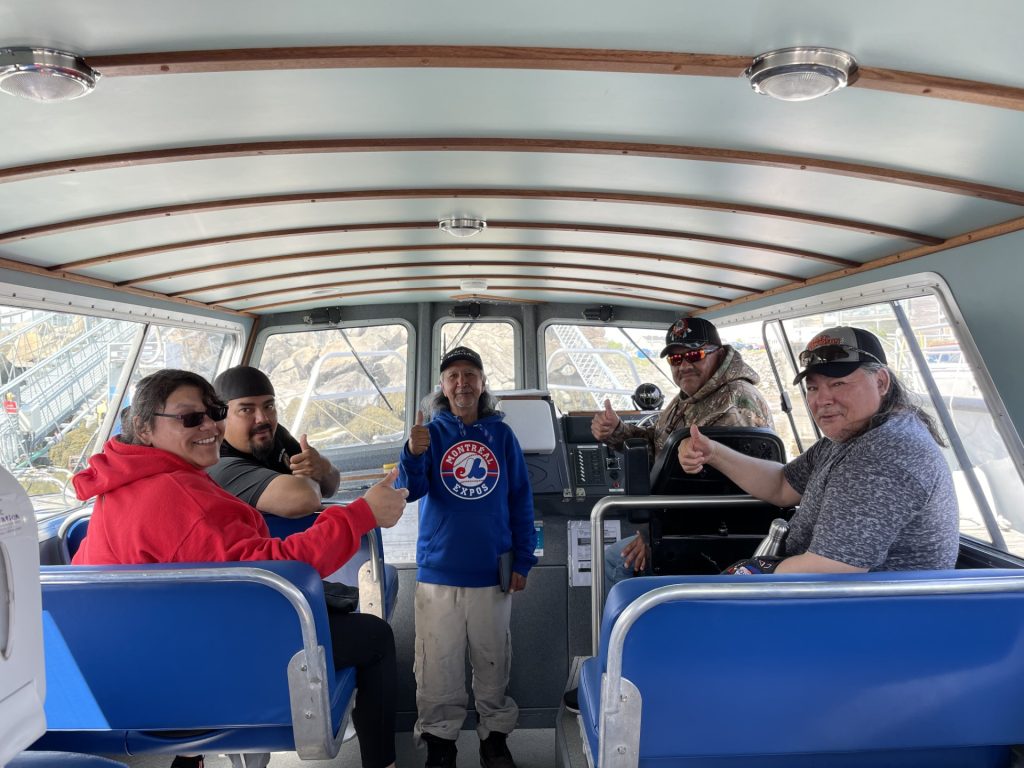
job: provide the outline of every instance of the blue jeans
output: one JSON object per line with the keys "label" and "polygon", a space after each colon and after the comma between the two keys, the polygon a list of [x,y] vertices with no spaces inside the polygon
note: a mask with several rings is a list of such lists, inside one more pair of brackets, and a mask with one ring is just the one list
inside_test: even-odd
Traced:
{"label": "blue jeans", "polygon": [[649,557],[643,571],[638,574],[631,567],[626,567],[624,563],[623,551],[637,536],[632,535],[606,547],[604,552],[605,560],[604,566],[605,580],[605,596],[615,583],[636,575],[652,575],[651,566]]}

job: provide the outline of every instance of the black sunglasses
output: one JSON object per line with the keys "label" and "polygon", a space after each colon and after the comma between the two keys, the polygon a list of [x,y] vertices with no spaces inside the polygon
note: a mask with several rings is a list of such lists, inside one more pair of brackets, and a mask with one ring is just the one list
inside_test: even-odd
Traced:
{"label": "black sunglasses", "polygon": [[813,350],[805,350],[799,354],[799,363],[804,368],[814,365],[826,364],[838,361],[859,363],[864,361],[846,359],[855,353],[862,354],[881,364],[882,362],[878,357],[864,350],[848,345],[838,344],[818,347]]}
{"label": "black sunglasses", "polygon": [[155,413],[152,415],[164,417],[174,418],[180,421],[185,428],[194,428],[200,426],[207,415],[216,423],[225,419],[228,411],[227,405],[215,405],[207,407],[205,411],[198,411],[181,414]]}
{"label": "black sunglasses", "polygon": [[713,347],[709,348],[703,347],[698,349],[687,350],[681,353],[669,354],[667,358],[671,365],[679,365],[684,361],[693,364],[705,359],[712,352],[717,351],[718,347]]}

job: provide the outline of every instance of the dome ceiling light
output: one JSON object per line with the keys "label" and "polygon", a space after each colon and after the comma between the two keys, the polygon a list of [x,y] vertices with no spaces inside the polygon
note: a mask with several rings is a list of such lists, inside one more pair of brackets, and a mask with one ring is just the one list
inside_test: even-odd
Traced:
{"label": "dome ceiling light", "polygon": [[455,237],[465,238],[473,236],[480,233],[486,228],[487,224],[485,220],[481,218],[459,217],[452,217],[439,220],[439,228],[443,231]]}
{"label": "dome ceiling light", "polygon": [[83,58],[75,54],[48,48],[12,47],[0,49],[0,90],[7,94],[41,102],[56,102],[72,100],[88,94],[94,87],[100,75],[85,63]]}
{"label": "dome ceiling light", "polygon": [[857,76],[857,62],[853,56],[841,50],[821,47],[794,47],[763,53],[756,57],[744,73],[753,89],[760,94],[784,101],[806,101],[824,96],[855,81]]}

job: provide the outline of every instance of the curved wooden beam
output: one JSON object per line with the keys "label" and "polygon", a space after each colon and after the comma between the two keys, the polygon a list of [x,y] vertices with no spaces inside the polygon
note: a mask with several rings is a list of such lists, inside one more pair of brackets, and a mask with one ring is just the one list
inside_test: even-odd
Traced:
{"label": "curved wooden beam", "polygon": [[[494,279],[550,280],[585,285],[615,286],[630,290],[624,296],[643,299],[650,298],[650,292],[677,294],[673,289],[648,285],[639,286],[635,284],[608,280],[538,275],[504,275],[492,276],[488,275],[488,280]],[[336,285],[318,286],[325,288],[338,288],[339,294],[348,292],[348,287],[385,283],[390,285],[450,279],[458,279],[458,276],[419,275],[410,277],[394,278],[381,277],[350,281]],[[246,297],[235,297],[224,300],[225,304],[233,305],[246,301],[275,294],[284,294],[308,291],[306,287],[294,288],[266,292]],[[701,310],[707,305],[682,302],[673,300],[673,304]],[[457,293],[462,290],[456,286],[444,289]],[[308,292],[300,301],[310,300]]]}
{"label": "curved wooden beam", "polygon": [[927,245],[936,245],[943,242],[943,238],[854,220],[811,214],[783,209],[685,197],[584,190],[503,188],[422,188],[418,189],[388,189],[298,193],[214,200],[133,210],[63,221],[0,233],[0,244],[9,243],[96,227],[183,215],[279,205],[327,203],[368,200],[448,198],[457,199],[497,199],[501,198],[659,205],[765,217],[805,224],[837,228],[867,234],[900,239]]}
{"label": "curved wooden beam", "polygon": [[[652,303],[662,304],[673,307],[693,307],[689,305],[657,298],[588,289],[553,287],[538,288],[534,286],[522,285],[494,285],[488,291],[521,291],[570,293],[578,296],[594,296],[609,297],[619,300],[626,298],[633,298]],[[335,294],[319,295],[315,297],[317,301],[328,301],[332,299],[344,299],[365,296],[378,296],[383,294],[433,292],[455,290],[444,286],[433,287],[413,287],[353,292]],[[248,308],[244,311],[252,313],[274,308],[310,302],[308,298],[283,301]],[[494,300],[501,304],[501,296],[494,295]]]}
{"label": "curved wooden beam", "polygon": [[783,294],[804,287],[818,285],[856,274],[860,274],[896,263],[902,263],[935,253],[1024,230],[1024,216],[953,236],[943,243],[935,246],[921,246],[885,256],[866,263],[856,268],[843,269],[809,278],[801,282],[777,287],[736,299],[722,302],[705,308],[706,312],[718,311],[733,308],[751,301]]}
{"label": "curved wooden beam", "polygon": [[[560,270],[570,270],[608,274],[627,275],[636,278],[646,278],[663,282],[671,281],[688,282],[687,277],[668,275],[662,272],[598,265],[572,265],[517,261],[502,261],[456,260],[430,263],[429,267],[434,269],[453,268],[469,269],[480,268],[505,268],[513,270],[512,274],[504,275],[480,274],[488,279],[506,279],[518,277],[520,273],[513,271],[522,268]],[[250,285],[273,283],[282,279],[303,278],[316,278],[315,288],[340,286],[348,284],[344,282],[322,285],[324,278],[356,272],[385,272],[397,269],[407,269],[426,266],[399,262],[375,265],[360,265],[268,276],[173,292],[166,294],[177,297],[195,297],[209,292]],[[223,298],[217,301],[233,302],[300,290],[307,290],[315,286],[301,286],[275,289]],[[715,302],[724,300],[719,296],[671,288],[672,293]],[[462,275],[434,274],[433,279],[459,279]],[[413,277],[392,277],[393,280],[407,280]],[[377,277],[368,281],[375,282],[386,278]]]}
{"label": "curved wooden beam", "polygon": [[[329,225],[241,233],[186,241],[180,241],[103,255],[47,267],[51,271],[74,270],[136,258],[189,249],[287,237],[393,230],[437,230],[437,222],[432,220]],[[770,243],[715,236],[684,231],[633,227],[552,222],[505,220],[488,220],[488,230],[502,229],[570,232],[655,237],[717,244],[774,253],[841,266],[857,267],[859,262],[819,253]]]}
{"label": "curved wooden beam", "polygon": [[[738,78],[756,55],[733,55],[603,49],[490,46],[382,45],[271,48],[135,53],[89,57],[89,64],[107,77],[146,76],[197,73],[333,68],[443,68],[560,70]],[[1024,89],[989,83],[906,71],[861,67],[853,87],[863,87],[909,95],[953,100],[1011,110],[1024,110]]]}
{"label": "curved wooden beam", "polygon": [[[330,249],[298,253],[266,256],[229,262],[202,265],[120,281],[118,285],[130,286],[161,281],[206,272],[299,260],[375,254],[439,251],[521,251],[541,253],[563,253],[649,259],[669,264],[677,264],[744,273],[781,281],[800,280],[800,276],[672,255],[639,251],[571,246],[553,246],[533,244],[456,243],[446,244],[391,245],[341,249]],[[756,290],[752,287],[693,277],[685,277],[687,281],[744,291]],[[364,265],[363,269],[370,269],[373,265]]]}
{"label": "curved wooden beam", "polygon": [[382,138],[270,141],[171,148],[77,158],[0,169],[0,183],[101,170],[203,160],[230,159],[246,157],[330,153],[405,152],[516,152],[627,156],[761,166],[786,170],[808,171],[901,185],[1015,205],[1024,206],[1024,192],[961,180],[888,168],[802,156],[723,148],[647,143],[558,139],[453,137],[449,138]]}

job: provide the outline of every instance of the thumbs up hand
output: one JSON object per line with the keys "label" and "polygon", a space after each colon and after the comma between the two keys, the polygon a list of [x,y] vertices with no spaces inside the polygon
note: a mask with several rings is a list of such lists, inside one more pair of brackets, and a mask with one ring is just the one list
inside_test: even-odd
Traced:
{"label": "thumbs up hand", "polygon": [[700,432],[694,424],[690,426],[690,436],[681,442],[678,451],[678,457],[680,465],[687,474],[696,474],[703,470],[704,465],[713,458],[715,443]]}
{"label": "thumbs up hand", "polygon": [[332,465],[329,461],[321,456],[317,450],[309,445],[306,433],[299,436],[300,453],[291,456],[289,461],[291,473],[297,476],[308,477],[319,483],[330,471]]}
{"label": "thumbs up hand", "polygon": [[424,424],[424,417],[422,411],[418,410],[415,423],[410,432],[408,443],[408,449],[411,454],[417,456],[422,455],[429,448],[430,442],[430,436],[428,428]]}
{"label": "thumbs up hand", "polygon": [[620,423],[620,419],[611,406],[610,400],[606,399],[604,403],[604,410],[596,413],[592,421],[592,433],[596,440],[603,441],[609,439]]}
{"label": "thumbs up hand", "polygon": [[390,528],[397,524],[403,513],[409,490],[405,488],[395,489],[394,483],[398,476],[398,468],[393,468],[384,479],[373,486],[365,493],[364,498],[369,505],[378,525],[383,528]]}

